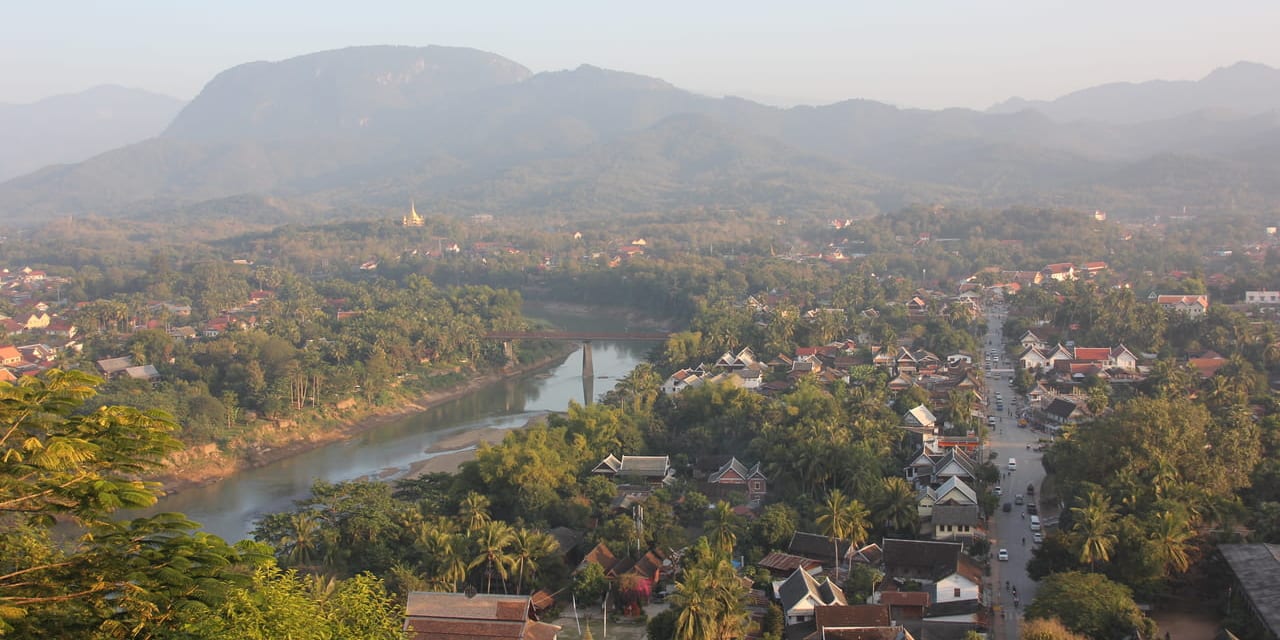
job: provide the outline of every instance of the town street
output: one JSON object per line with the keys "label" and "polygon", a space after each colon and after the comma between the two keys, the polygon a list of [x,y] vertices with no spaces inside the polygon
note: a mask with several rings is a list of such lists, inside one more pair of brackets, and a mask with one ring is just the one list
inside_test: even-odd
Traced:
{"label": "town street", "polygon": [[[993,561],[991,602],[995,612],[993,628],[998,639],[1018,639],[1018,625],[1021,611],[1034,597],[1037,585],[1026,575],[1026,565],[1034,545],[1025,503],[1037,499],[1045,473],[1040,454],[1033,449],[1043,434],[1017,425],[1016,413],[1025,403],[1025,398],[1019,398],[1012,389],[1011,378],[1015,370],[1011,357],[1006,351],[1001,329],[1005,316],[1005,307],[996,304],[988,312],[988,328],[984,357],[994,348],[1000,358],[987,373],[989,399],[988,412],[997,419],[989,437],[988,451],[994,454],[993,462],[1000,469],[1002,493],[1000,504],[1015,503],[1017,494],[1023,497],[1024,505],[1015,504],[1009,513],[998,508],[991,520],[989,531]],[[1008,549],[1008,561],[996,560],[999,549]],[[1007,467],[1009,458],[1016,458],[1016,470],[1010,472]],[[1027,484],[1035,485],[1037,496],[1027,496]],[[1004,401],[1004,411],[997,410],[997,393]],[[1014,587],[1020,606],[1015,606]],[[1007,580],[1011,589],[1004,588]]]}

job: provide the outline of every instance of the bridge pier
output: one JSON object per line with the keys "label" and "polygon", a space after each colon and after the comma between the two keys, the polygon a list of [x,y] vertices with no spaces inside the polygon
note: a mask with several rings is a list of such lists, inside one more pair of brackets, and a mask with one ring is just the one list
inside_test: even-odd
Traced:
{"label": "bridge pier", "polygon": [[516,356],[513,340],[504,340],[502,343],[503,353],[505,357],[507,367],[513,367],[518,365],[518,360]]}
{"label": "bridge pier", "polygon": [[594,370],[592,356],[592,345],[590,340],[584,340],[582,343],[582,376],[583,382],[584,404],[589,405],[594,402]]}

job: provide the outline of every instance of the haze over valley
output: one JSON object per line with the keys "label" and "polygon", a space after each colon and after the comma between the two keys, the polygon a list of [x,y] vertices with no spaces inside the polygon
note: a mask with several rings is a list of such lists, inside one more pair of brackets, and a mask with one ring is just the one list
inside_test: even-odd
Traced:
{"label": "haze over valley", "polygon": [[[149,95],[153,103],[117,107],[133,121],[94,128],[116,137],[69,146],[77,130],[23,126],[23,109],[0,112],[27,135],[6,165],[10,174],[34,162],[67,161],[102,150],[91,159],[43,168],[0,184],[0,211],[10,222],[31,222],[52,215],[151,216],[234,197],[290,203],[274,209],[282,222],[301,212],[322,218],[397,207],[415,196],[444,212],[580,217],[653,211],[675,207],[761,207],[783,217],[799,213],[869,215],[910,204],[1104,206],[1123,216],[1187,210],[1205,213],[1274,206],[1280,192],[1280,119],[1280,70],[1245,61],[1218,69],[1199,81],[1116,84],[1087,88],[1048,102],[1007,100],[985,111],[903,109],[868,100],[781,109],[737,98],[709,98],[653,78],[586,65],[570,70],[534,74],[514,60],[468,48],[372,46],[321,52],[276,62],[251,62],[221,72],[187,105]],[[110,115],[111,96],[101,90],[59,99],[67,108]],[[57,156],[23,153],[26,148],[68,149]]]}

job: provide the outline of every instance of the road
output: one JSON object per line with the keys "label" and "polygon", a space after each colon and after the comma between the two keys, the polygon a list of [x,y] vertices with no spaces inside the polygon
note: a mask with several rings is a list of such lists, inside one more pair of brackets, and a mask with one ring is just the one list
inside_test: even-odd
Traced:
{"label": "road", "polygon": [[[1012,358],[1006,350],[1001,328],[1005,315],[1005,307],[994,303],[988,312],[988,332],[984,363],[990,350],[995,349],[1001,358],[987,374],[989,398],[989,412],[998,419],[989,436],[988,450],[995,453],[994,461],[1001,470],[1002,503],[1015,501],[1017,493],[1027,499],[1026,486],[1034,483],[1038,495],[1045,474],[1040,453],[1028,448],[1029,443],[1033,448],[1041,434],[1030,429],[1018,428],[1014,414],[1026,399],[1018,397],[1012,389],[1010,380],[1015,368]],[[1020,611],[1035,597],[1036,585],[1026,574],[1026,565],[1034,545],[1024,505],[1015,505],[1009,513],[998,510],[992,520],[989,530],[993,559],[1001,548],[1008,550],[1009,561],[994,561],[992,576],[992,602],[995,608],[994,628],[997,640],[1017,640]],[[1017,591],[1020,607],[1015,607],[1012,591],[1006,591],[1004,585],[1007,580]],[[1004,411],[996,411],[997,392],[1005,399]],[[1012,457],[1016,459],[1016,471],[1007,471],[1007,460]]]}

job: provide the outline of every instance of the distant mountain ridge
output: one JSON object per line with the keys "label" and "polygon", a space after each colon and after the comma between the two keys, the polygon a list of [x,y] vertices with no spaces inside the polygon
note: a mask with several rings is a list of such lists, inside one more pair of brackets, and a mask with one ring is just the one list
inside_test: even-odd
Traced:
{"label": "distant mountain ridge", "polygon": [[[1272,172],[1280,172],[1280,109],[1242,117],[1232,112],[1202,109],[1134,124],[1087,119],[1063,123],[1037,110],[996,111],[903,109],[866,99],[815,107],[775,108],[739,98],[713,98],[680,89],[660,79],[590,66],[537,74],[494,53],[447,47],[355,47],[274,62],[240,65],[217,75],[161,135],[72,165],[50,167],[0,184],[0,219],[31,222],[53,213],[126,214],[172,207],[208,211],[203,202],[245,203],[268,197],[290,203],[290,210],[345,211],[398,206],[412,196],[454,213],[591,216],[708,205],[765,207],[781,215],[871,213],[913,202],[1053,205],[1140,211],[1210,204],[1225,193],[1233,207],[1280,202]],[[1237,65],[1222,81],[1262,71]]]}
{"label": "distant mountain ridge", "polygon": [[1280,109],[1280,70],[1254,62],[1239,62],[1233,65],[1217,69],[1198,81],[1177,81],[1155,80],[1137,83],[1123,82],[1106,84],[1076,91],[1051,101],[1034,101],[1012,98],[988,108],[987,113],[1010,113],[1028,109],[1037,111],[1058,122],[1089,120],[1117,124],[1129,124],[1177,117],[1204,110],[1227,110],[1237,115],[1248,116]]}
{"label": "distant mountain ridge", "polygon": [[178,99],[146,91],[111,85],[101,85],[77,93],[55,96],[27,104],[0,104],[0,181],[30,172],[51,164],[78,162],[103,152],[155,136],[164,129],[186,103]]}

